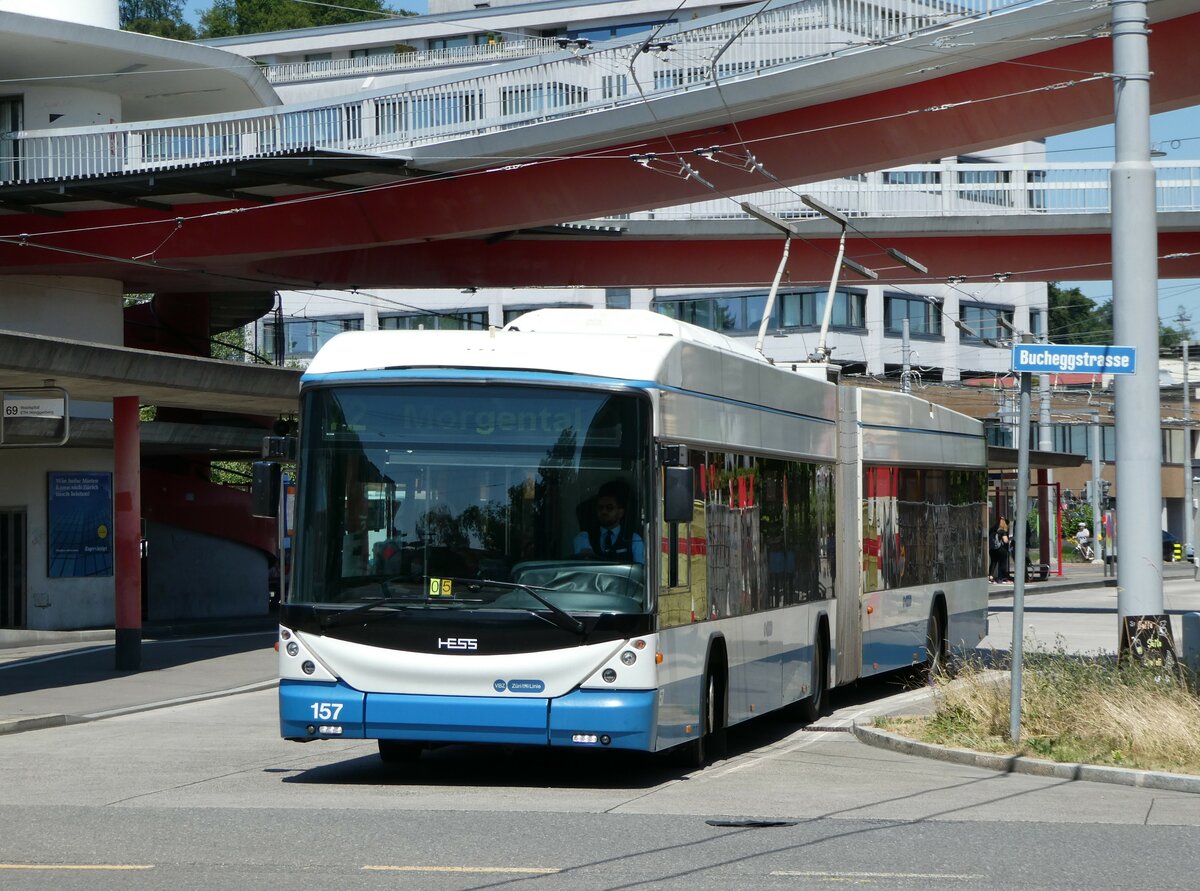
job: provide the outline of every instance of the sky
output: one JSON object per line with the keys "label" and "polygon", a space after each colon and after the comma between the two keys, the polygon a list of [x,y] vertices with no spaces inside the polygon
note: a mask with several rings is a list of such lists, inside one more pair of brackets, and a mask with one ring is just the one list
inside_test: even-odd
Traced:
{"label": "sky", "polygon": [[[1200,160],[1200,106],[1157,115],[1151,117],[1151,143],[1168,154],[1163,160],[1193,161]],[[1112,125],[1053,137],[1047,140],[1047,160],[1058,163],[1083,162],[1112,162],[1114,154],[1114,135]],[[1181,306],[1191,317],[1190,328],[1200,333],[1200,280],[1159,280],[1159,317],[1171,325]],[[1100,303],[1108,302],[1112,295],[1111,281],[1064,281],[1058,283],[1065,288],[1079,287],[1084,294]],[[198,23],[199,13],[211,7],[213,0],[184,0],[185,17],[194,24]],[[420,13],[427,12],[427,0],[390,0],[387,5]]]}
{"label": "sky", "polygon": [[[1180,162],[1200,160],[1200,106],[1151,116],[1151,147],[1166,152],[1166,157],[1158,159],[1165,162],[1176,160]],[[1047,160],[1058,163],[1069,163],[1073,161],[1112,162],[1114,155],[1114,131],[1111,125],[1053,137],[1047,140]],[[1161,279],[1159,283],[1158,309],[1160,320],[1173,326],[1181,306],[1192,319],[1188,326],[1195,332],[1200,332],[1200,279]],[[1107,302],[1112,296],[1112,282],[1102,281],[1083,282],[1063,281],[1059,285],[1066,288],[1078,287],[1086,295],[1099,302]]]}

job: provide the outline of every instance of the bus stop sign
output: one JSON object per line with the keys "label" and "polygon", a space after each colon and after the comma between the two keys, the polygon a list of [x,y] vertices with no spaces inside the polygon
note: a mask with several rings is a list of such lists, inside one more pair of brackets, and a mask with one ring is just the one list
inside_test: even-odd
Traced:
{"label": "bus stop sign", "polygon": [[1012,347],[1012,359],[1011,370],[1015,372],[1105,374],[1134,374],[1136,370],[1136,347],[1100,345],[1017,344]]}

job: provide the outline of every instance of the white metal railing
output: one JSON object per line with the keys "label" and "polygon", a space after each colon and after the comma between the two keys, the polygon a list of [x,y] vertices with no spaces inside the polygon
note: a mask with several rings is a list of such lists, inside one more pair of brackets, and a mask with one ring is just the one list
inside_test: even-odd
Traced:
{"label": "white metal railing", "polygon": [[[948,162],[937,164],[912,165],[840,179],[728,198],[723,197],[686,205],[630,213],[604,219],[637,220],[679,220],[749,219],[738,205],[744,199],[782,218],[793,219],[820,216],[802,203],[798,195],[807,194],[850,217],[886,217],[1110,213],[1109,163],[1052,164],[1048,163],[1002,164]],[[1157,204],[1159,212],[1200,211],[1200,161],[1155,161]]]}
{"label": "white metal railing", "polygon": [[559,48],[554,38],[527,38],[516,41],[505,41],[482,45],[470,45],[427,50],[379,54],[362,57],[265,65],[262,70],[268,81],[274,84],[301,82],[311,80],[381,74],[392,72],[464,65],[475,65],[515,59],[522,59],[547,53]]}
{"label": "white metal railing", "polygon": [[383,92],[335,103],[321,102],[157,122],[0,134],[0,156],[8,173],[0,184],[94,177],[178,168],[309,150],[381,154],[455,137],[482,134],[642,101],[642,96],[661,96],[756,76],[764,70],[823,57],[1018,6],[1036,5],[1050,0],[887,0],[879,5],[856,0],[798,0],[744,15],[726,13],[709,18],[707,25],[673,26],[655,32],[652,44],[642,45],[646,38],[571,52],[564,50],[540,61],[504,63],[476,76],[448,75],[397,92]]}

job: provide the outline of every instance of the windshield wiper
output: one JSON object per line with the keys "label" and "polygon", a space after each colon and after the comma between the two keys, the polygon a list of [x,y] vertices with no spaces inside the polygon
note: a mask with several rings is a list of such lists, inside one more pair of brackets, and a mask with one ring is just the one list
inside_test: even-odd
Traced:
{"label": "windshield wiper", "polygon": [[561,608],[539,593],[537,589],[527,584],[497,580],[481,579],[451,579],[455,583],[463,585],[470,589],[477,589],[482,586],[490,586],[513,590],[519,590],[527,593],[550,611],[553,618],[553,623],[565,629],[583,635],[585,628],[584,623]]}
{"label": "windshield wiper", "polygon": [[[345,619],[371,611],[379,607],[401,603],[425,602],[427,598],[422,594],[392,595],[381,596],[355,607],[335,613],[321,620],[320,626],[323,631],[338,624],[342,624]],[[385,591],[390,591],[385,582],[381,582]]]}

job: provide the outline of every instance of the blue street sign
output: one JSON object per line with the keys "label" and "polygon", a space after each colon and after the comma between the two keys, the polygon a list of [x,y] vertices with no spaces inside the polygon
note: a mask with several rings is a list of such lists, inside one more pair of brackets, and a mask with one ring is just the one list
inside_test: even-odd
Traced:
{"label": "blue street sign", "polygon": [[1136,372],[1136,348],[1123,346],[1088,345],[1026,344],[1017,344],[1012,347],[1012,370],[1017,372],[1054,373],[1132,374]]}

